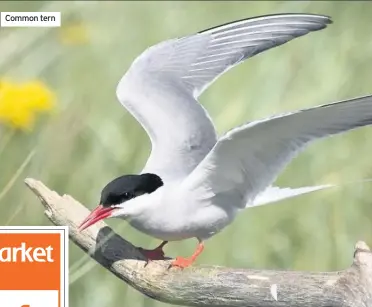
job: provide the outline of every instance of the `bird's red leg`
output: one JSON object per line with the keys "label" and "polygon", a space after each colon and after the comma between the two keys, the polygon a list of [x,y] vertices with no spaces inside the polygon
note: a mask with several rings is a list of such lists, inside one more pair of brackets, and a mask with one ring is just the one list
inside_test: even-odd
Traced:
{"label": "bird's red leg", "polygon": [[138,248],[140,251],[149,261],[154,260],[164,260],[165,258],[163,250],[163,247],[169,242],[167,241],[163,241],[159,246],[152,250],[142,249],[144,248]]}
{"label": "bird's red leg", "polygon": [[176,257],[176,259],[171,263],[170,267],[176,267],[185,268],[191,265],[201,253],[203,251],[204,247],[204,243],[199,241],[199,243],[194,253],[190,258]]}

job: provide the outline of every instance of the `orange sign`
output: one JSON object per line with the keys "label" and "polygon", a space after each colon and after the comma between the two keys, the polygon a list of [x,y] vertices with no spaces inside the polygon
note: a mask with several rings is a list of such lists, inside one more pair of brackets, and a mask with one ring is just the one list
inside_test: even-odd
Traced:
{"label": "orange sign", "polygon": [[14,227],[0,227],[0,277],[0,301],[2,307],[68,307],[68,228],[59,226],[49,227],[31,227],[18,226]]}

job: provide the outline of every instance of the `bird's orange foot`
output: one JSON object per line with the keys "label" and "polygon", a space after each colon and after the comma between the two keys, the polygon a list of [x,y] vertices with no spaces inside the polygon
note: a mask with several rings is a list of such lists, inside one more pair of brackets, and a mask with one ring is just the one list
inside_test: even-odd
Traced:
{"label": "bird's orange foot", "polygon": [[196,260],[191,258],[176,257],[176,259],[170,264],[170,268],[173,267],[178,267],[182,269],[183,269],[192,265],[192,263]]}
{"label": "bird's orange foot", "polygon": [[147,250],[142,248],[138,248],[140,251],[149,261],[154,260],[165,260],[165,258],[164,251],[161,249],[163,248],[158,248],[151,250]]}
{"label": "bird's orange foot", "polygon": [[174,267],[178,267],[182,269],[188,267],[193,264],[193,263],[197,258],[202,251],[203,251],[204,247],[203,243],[200,241],[198,242],[200,242],[197,247],[197,248],[194,253],[190,258],[176,257],[176,259],[170,264],[169,268]]}

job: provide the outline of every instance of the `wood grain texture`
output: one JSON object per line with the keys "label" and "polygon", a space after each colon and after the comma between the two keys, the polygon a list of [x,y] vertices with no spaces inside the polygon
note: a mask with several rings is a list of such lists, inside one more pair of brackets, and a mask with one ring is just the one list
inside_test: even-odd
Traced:
{"label": "wood grain texture", "polygon": [[372,307],[372,254],[364,241],[356,244],[352,266],[340,272],[309,272],[237,269],[215,266],[195,266],[182,270],[177,268],[167,269],[171,261],[153,261],[147,265],[142,255],[135,247],[112,231],[104,222],[100,222],[79,233],[77,229],[79,224],[89,213],[88,209],[68,195],[61,196],[47,188],[42,182],[29,178],[24,182],[40,199],[46,209],[45,214],[54,225],[68,225],[70,239],[86,253],[119,278],[142,293],[154,299],[174,304],[189,306],[286,307]]}

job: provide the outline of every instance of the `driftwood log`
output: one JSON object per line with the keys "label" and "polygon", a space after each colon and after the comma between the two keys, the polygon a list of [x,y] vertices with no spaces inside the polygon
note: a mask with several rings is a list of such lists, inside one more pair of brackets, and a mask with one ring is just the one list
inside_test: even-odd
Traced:
{"label": "driftwood log", "polygon": [[82,232],[77,231],[78,224],[88,215],[89,210],[70,196],[66,195],[61,196],[47,188],[44,184],[39,181],[30,178],[25,180],[26,184],[40,199],[46,209],[45,214],[54,225],[69,225],[69,235],[71,240],[100,264],[119,278],[145,295],[157,300],[179,305],[192,306],[290,307],[372,307],[372,254],[368,246],[363,242],[357,242],[355,249],[353,262],[350,267],[342,271],[334,272],[306,272],[236,269],[213,266],[195,266],[182,270],[176,268],[168,269],[169,261],[154,261],[146,265],[146,261],[135,247],[112,231],[103,221]]}

